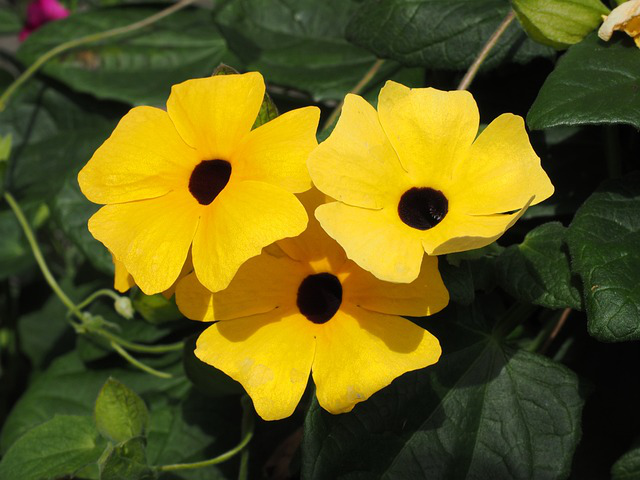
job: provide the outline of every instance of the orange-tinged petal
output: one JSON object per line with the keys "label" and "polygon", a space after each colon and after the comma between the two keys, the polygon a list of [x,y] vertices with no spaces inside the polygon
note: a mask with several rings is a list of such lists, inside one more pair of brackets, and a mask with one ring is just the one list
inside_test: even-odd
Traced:
{"label": "orange-tinged petal", "polygon": [[521,117],[510,114],[503,114],[497,118],[481,133],[472,146],[467,160],[458,166],[449,193],[451,197],[450,208],[456,208],[465,213],[479,215],[487,215],[512,211],[522,208],[532,196],[536,196],[531,204],[537,204],[552,195],[554,188],[545,172],[540,165],[540,160],[532,148]]}
{"label": "orange-tinged petal", "polygon": [[438,270],[438,257],[424,256],[420,273],[417,279],[408,284],[385,282],[376,278],[370,273],[350,262],[348,270],[349,274],[343,283],[343,303],[356,305],[371,311],[393,315],[402,315],[419,317],[433,314],[445,308],[449,301],[449,295]]}
{"label": "orange-tinged petal", "polygon": [[115,256],[112,253],[112,260],[114,264],[114,289],[122,293],[126,292],[136,284],[133,278],[126,269],[123,263],[117,260]]}
{"label": "orange-tinged petal", "polygon": [[377,112],[366,100],[356,95],[350,94],[346,96],[341,115],[335,128],[327,140],[323,142],[313,151],[308,160],[309,170],[315,185],[326,194],[340,201],[351,205],[372,208],[381,208],[395,200],[398,191],[404,191],[410,186],[408,177],[402,168],[397,156],[380,125]]}
{"label": "orange-tinged petal", "polygon": [[167,104],[167,111],[177,130],[186,143],[196,149],[204,160],[224,160],[229,161],[244,136],[249,133],[259,111],[263,99],[265,88],[262,76],[255,71],[240,75],[222,75],[190,80],[173,86]]}
{"label": "orange-tinged petal", "polygon": [[343,306],[318,332],[315,358],[313,362],[312,373],[316,388],[316,395],[321,406],[333,414],[348,412],[358,403],[367,399],[373,394],[389,384],[396,378],[406,372],[422,368],[436,363],[440,356],[441,350],[438,340],[428,332],[409,321],[401,317],[368,311],[358,307]]}
{"label": "orange-tinged petal", "polygon": [[328,199],[325,195],[316,188],[313,188],[308,191],[298,195],[299,198],[307,213],[309,220],[306,230],[301,234],[295,237],[287,238],[278,241],[277,244],[289,257],[302,262],[312,263],[316,264],[324,260],[334,270],[338,269],[346,260],[346,256],[344,251],[337,242],[327,235],[314,215],[315,209],[320,205],[324,204]]}
{"label": "orange-tinged petal", "polygon": [[205,209],[193,242],[192,254],[195,272],[200,282],[208,289],[215,292],[226,288],[242,264],[250,258],[260,254],[262,248],[277,240],[300,234],[306,227],[308,218],[304,208],[293,194],[273,185],[252,181],[243,181],[229,184],[209,207]]}
{"label": "orange-tinged petal", "polygon": [[364,269],[369,271],[379,279],[391,282],[406,283],[414,281],[418,276],[424,253],[419,230],[415,230],[401,223],[396,212],[388,209],[372,210],[351,206],[338,202],[334,202],[319,206],[315,214],[325,231],[343,247],[348,257]]}
{"label": "orange-tinged petal", "polygon": [[179,281],[176,291],[176,302],[181,312],[190,319],[208,322],[231,319],[263,313],[278,309],[288,310],[295,307],[297,290],[302,279],[308,274],[303,265],[286,257],[277,258],[264,253],[249,260],[242,265],[228,288],[213,294],[202,285],[193,273]]}
{"label": "orange-tinged petal", "polygon": [[201,360],[221,370],[243,385],[253,402],[257,412],[264,420],[276,420],[290,416],[299,402],[307,384],[315,351],[315,325],[300,314],[276,310],[268,313],[216,323],[203,332],[198,339],[195,354]]}
{"label": "orange-tinged petal", "polygon": [[102,242],[129,271],[142,291],[148,295],[161,292],[169,288],[176,280],[185,262],[198,222],[200,206],[188,192],[172,192],[154,199],[104,206],[89,219],[89,229],[95,238]]}
{"label": "orange-tinged petal", "polygon": [[111,136],[101,145],[78,175],[78,182],[83,193],[90,201],[101,204],[126,202],[157,197],[174,190],[187,188],[190,175],[194,167],[200,161],[195,150],[187,145],[178,134],[167,113],[159,109],[150,107],[136,107],[129,111],[120,121]]}
{"label": "orange-tinged petal", "polygon": [[231,159],[235,174],[239,180],[256,180],[280,186],[293,193],[303,192],[311,188],[311,180],[305,163],[309,154],[317,145],[316,134],[320,112],[317,107],[306,107],[285,113],[254,130],[246,135]]}
{"label": "orange-tinged petal", "polygon": [[442,91],[431,88],[412,89],[389,80],[380,92],[378,110],[381,123],[402,164],[417,185],[441,190],[448,183],[452,170],[466,157],[468,150],[477,134],[479,123],[479,113],[472,95],[466,91]]}

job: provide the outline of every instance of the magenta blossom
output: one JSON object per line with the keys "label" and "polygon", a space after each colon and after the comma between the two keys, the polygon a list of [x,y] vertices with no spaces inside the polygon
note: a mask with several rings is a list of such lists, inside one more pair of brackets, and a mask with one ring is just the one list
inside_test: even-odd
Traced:
{"label": "magenta blossom", "polygon": [[27,16],[24,28],[22,30],[19,35],[19,40],[24,41],[31,33],[45,24],[52,21],[67,17],[69,15],[69,11],[61,4],[56,0],[32,0],[28,6],[27,11]]}

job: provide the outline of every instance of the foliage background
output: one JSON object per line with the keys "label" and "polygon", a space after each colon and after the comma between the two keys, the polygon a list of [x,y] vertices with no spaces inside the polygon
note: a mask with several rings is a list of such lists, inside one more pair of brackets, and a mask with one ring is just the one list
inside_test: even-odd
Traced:
{"label": "foliage background", "polygon": [[[66,309],[44,280],[18,221],[6,201],[0,202],[0,471],[2,479],[76,478],[309,478],[405,478],[640,479],[640,378],[634,368],[640,364],[640,179],[637,172],[640,149],[640,51],[621,33],[605,44],[594,32],[606,7],[598,1],[543,0],[535,8],[526,0],[237,0],[195,3],[147,27],[81,45],[56,56],[10,98],[0,116],[0,136],[12,138],[3,184],[23,208],[53,275],[75,303],[112,283],[113,267],[108,253],[86,230],[86,220],[98,209],[80,194],[75,175],[132,105],[164,105],[172,83],[210,74],[221,61],[240,70],[259,70],[266,78],[269,93],[281,111],[310,104],[320,105],[325,123],[346,93],[357,87],[372,104],[387,78],[409,85],[454,90],[484,45],[512,8],[518,13],[489,53],[470,89],[478,101],[484,125],[507,110],[526,117],[533,145],[557,189],[552,198],[530,210],[499,242],[482,250],[440,257],[440,268],[453,299],[449,307],[431,318],[413,319],[439,337],[445,354],[436,366],[405,375],[348,414],[332,416],[318,408],[311,388],[293,417],[276,423],[263,422],[242,411],[239,386],[196,359],[190,351],[202,325],[184,320],[171,302],[134,291],[130,294],[137,315],[128,321],[117,314],[109,297],[101,297],[86,308],[95,324],[131,342],[152,345],[186,341],[184,349],[149,353],[130,351],[137,359],[171,378],[159,378],[131,365],[96,330],[71,328]],[[69,0],[70,16],[34,32],[15,52],[10,47],[0,51],[0,90],[5,90],[23,69],[63,42],[137,22],[166,8],[168,4],[119,0]],[[252,421],[256,430],[246,452],[219,465],[164,472],[155,467],[209,459],[233,447],[249,432]],[[26,4],[17,2],[0,7],[0,33],[11,39],[21,27]],[[318,134],[326,139],[332,125]]]}

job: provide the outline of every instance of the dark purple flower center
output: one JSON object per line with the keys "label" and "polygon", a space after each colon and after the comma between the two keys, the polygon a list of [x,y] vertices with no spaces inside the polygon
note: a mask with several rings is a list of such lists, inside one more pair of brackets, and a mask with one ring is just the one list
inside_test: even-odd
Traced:
{"label": "dark purple flower center", "polygon": [[310,275],[303,280],[300,285],[297,294],[297,305],[300,312],[309,320],[314,323],[321,324],[330,320],[338,310],[342,301],[342,287],[340,282],[337,277],[329,273],[322,273]]}
{"label": "dark purple flower center", "polygon": [[223,160],[206,160],[201,162],[194,168],[189,181],[189,191],[198,202],[203,205],[209,205],[225,187],[230,179],[231,171],[231,164]]}
{"label": "dark purple flower center", "polygon": [[448,211],[448,200],[441,191],[426,187],[415,187],[406,191],[402,196],[398,205],[398,213],[401,220],[410,227],[421,230],[427,230],[437,225],[446,215]]}

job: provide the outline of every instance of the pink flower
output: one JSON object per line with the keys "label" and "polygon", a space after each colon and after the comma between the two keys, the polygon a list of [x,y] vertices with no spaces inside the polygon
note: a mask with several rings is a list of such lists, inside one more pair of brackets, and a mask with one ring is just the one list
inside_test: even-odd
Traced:
{"label": "pink flower", "polygon": [[32,0],[28,6],[27,11],[27,16],[24,28],[22,30],[19,35],[19,40],[24,41],[31,33],[45,24],[52,21],[67,17],[69,15],[69,11],[61,4],[56,0]]}

